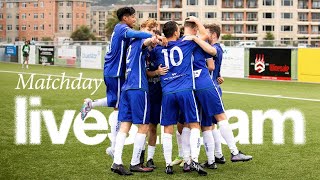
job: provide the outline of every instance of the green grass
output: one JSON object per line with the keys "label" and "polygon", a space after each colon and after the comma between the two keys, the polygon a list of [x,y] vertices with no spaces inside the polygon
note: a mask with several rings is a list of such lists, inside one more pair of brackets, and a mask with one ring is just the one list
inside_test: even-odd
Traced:
{"label": "green grass", "polygon": [[[0,72],[0,95],[1,99],[0,114],[0,153],[0,179],[110,179],[123,178],[109,171],[112,161],[105,153],[105,148],[110,145],[107,138],[103,143],[93,146],[85,145],[78,141],[71,126],[65,145],[53,145],[43,122],[42,125],[42,141],[40,145],[15,145],[15,96],[42,96],[42,105],[40,109],[46,109],[53,110],[58,127],[60,126],[64,110],[79,110],[83,99],[89,97],[93,99],[105,97],[105,88],[103,84],[94,96],[89,96],[92,90],[16,90],[18,79],[18,74]],[[250,121],[250,143],[251,141],[252,110],[261,110],[276,109],[282,112],[293,108],[299,110],[304,114],[306,127],[306,143],[302,145],[294,145],[293,140],[292,124],[290,120],[285,123],[285,145],[272,145],[272,121],[266,121],[264,125],[264,143],[260,145],[245,145],[237,144],[240,150],[254,156],[253,161],[246,163],[233,163],[229,162],[230,154],[227,146],[223,145],[224,154],[228,160],[226,164],[218,166],[218,170],[209,170],[208,178],[225,179],[318,179],[320,175],[320,121],[319,117],[320,102],[315,102],[267,97],[261,97],[224,93],[223,98],[226,109],[240,109],[248,114]],[[222,87],[225,91],[241,92],[294,97],[320,99],[320,85],[294,82],[282,82],[227,78]],[[79,69],[56,67],[30,66],[29,70],[23,69],[17,64],[0,63],[0,71],[13,71],[49,74],[60,74],[64,72],[69,76],[77,76],[81,71],[84,77],[97,78],[102,78],[102,70]],[[176,173],[172,176],[168,176],[164,172],[165,165],[161,145],[157,145],[155,157],[155,162],[158,167],[153,173],[145,174],[136,173],[127,179],[163,179],[167,178],[184,179],[203,178],[194,173],[185,174],[179,167],[173,167]],[[124,147],[123,160],[127,167],[130,162],[132,151],[132,145]],[[98,108],[107,118],[112,110],[108,108]],[[201,163],[206,159],[204,151],[202,147],[200,158]],[[177,154],[177,147],[174,137],[174,148],[173,157]],[[235,122],[236,118],[232,118],[231,122]],[[92,136],[96,132],[88,132]],[[101,133],[107,132],[97,131]]]}

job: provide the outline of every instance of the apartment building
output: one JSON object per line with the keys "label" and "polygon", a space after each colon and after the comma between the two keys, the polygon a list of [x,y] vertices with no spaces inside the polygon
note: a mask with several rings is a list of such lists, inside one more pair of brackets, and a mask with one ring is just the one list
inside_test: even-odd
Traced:
{"label": "apartment building", "polygon": [[267,32],[272,32],[277,40],[285,41],[290,40],[301,40],[308,41],[315,40],[320,37],[320,0],[159,0],[157,5],[158,7],[158,19],[162,25],[169,20],[176,20],[180,25],[187,16],[196,16],[204,23],[216,23],[221,25],[222,29],[222,35],[226,34],[230,34],[234,36],[239,40],[263,40]]}
{"label": "apartment building", "polygon": [[70,37],[71,33],[77,28],[82,25],[90,25],[90,18],[91,0],[7,0],[4,2],[0,2],[0,42],[4,41],[10,43],[17,41],[32,40],[39,41],[45,37],[49,37],[54,40],[58,37]]}
{"label": "apartment building", "polygon": [[[106,7],[100,6],[92,6],[91,19],[91,24],[92,30],[96,37],[100,38],[103,41],[107,40],[106,37],[106,32],[105,28],[107,21],[108,18],[112,17],[112,13],[113,13],[118,9],[125,6],[125,5],[114,5]],[[135,5],[126,5],[127,6],[133,7],[136,11],[137,25],[146,20],[149,18],[152,18],[157,19],[157,5],[155,4],[139,4]]]}

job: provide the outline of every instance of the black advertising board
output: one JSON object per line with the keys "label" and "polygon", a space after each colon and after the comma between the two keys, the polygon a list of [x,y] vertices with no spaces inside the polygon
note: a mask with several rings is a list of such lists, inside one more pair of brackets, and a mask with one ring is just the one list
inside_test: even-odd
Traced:
{"label": "black advertising board", "polygon": [[276,80],[291,80],[291,49],[283,49],[261,48],[251,48],[250,50],[249,61],[249,78],[271,79]]}
{"label": "black advertising board", "polygon": [[54,46],[40,46],[38,47],[39,53],[39,64],[47,63],[51,63],[49,64],[52,65],[54,64]]}

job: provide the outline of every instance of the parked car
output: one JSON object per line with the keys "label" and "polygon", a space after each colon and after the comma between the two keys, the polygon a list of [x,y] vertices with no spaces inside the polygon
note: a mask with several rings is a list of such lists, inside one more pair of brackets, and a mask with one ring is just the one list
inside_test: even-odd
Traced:
{"label": "parked car", "polygon": [[242,41],[238,43],[237,42],[236,47],[256,47],[256,42],[250,41]]}

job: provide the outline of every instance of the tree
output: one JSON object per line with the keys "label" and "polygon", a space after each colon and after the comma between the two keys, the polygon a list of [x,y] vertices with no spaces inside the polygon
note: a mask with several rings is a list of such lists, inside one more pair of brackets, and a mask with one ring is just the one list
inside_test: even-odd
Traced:
{"label": "tree", "polygon": [[274,39],[275,39],[273,34],[271,32],[267,32],[265,37],[264,38],[265,41],[264,41],[263,45],[266,46],[274,46]]}
{"label": "tree", "polygon": [[119,22],[118,18],[116,14],[116,11],[113,12],[111,17],[107,18],[107,22],[105,27],[106,31],[106,35],[109,40],[113,32],[114,28]]}
{"label": "tree", "polygon": [[75,41],[81,41],[96,40],[96,38],[90,30],[89,27],[85,26],[86,25],[82,25],[71,34],[71,38]]}
{"label": "tree", "polygon": [[221,38],[222,40],[226,40],[224,43],[225,46],[230,46],[231,45],[231,41],[235,39],[235,37],[230,34],[225,34],[227,35],[223,35]]}

